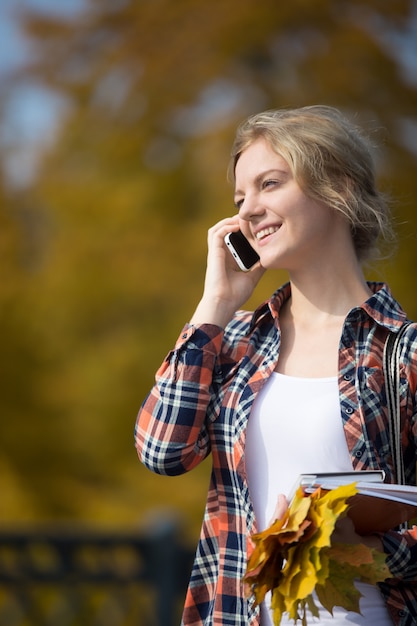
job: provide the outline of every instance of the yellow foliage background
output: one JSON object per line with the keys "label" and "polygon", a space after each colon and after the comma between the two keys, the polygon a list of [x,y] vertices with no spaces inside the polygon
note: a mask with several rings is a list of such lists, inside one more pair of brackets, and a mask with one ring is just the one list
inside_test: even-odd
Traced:
{"label": "yellow foliage background", "polygon": [[[30,83],[57,93],[65,105],[53,138],[40,148],[35,176],[24,186],[16,186],[3,175],[0,191],[0,296],[1,370],[0,519],[3,524],[51,520],[81,520],[102,525],[137,524],[152,508],[181,510],[190,536],[197,535],[207,490],[209,462],[185,477],[167,478],[151,475],[137,460],[133,444],[133,428],[138,409],[153,381],[154,373],[193,310],[202,290],[206,252],[206,231],[213,222],[233,212],[231,188],[225,176],[235,126],[250,113],[267,108],[323,103],[341,107],[369,130],[379,148],[380,185],[395,198],[394,210],[401,245],[394,258],[370,269],[367,276],[378,280],[386,278],[411,317],[417,318],[417,299],[415,295],[416,237],[417,84],[416,47],[416,9],[412,0],[383,3],[378,0],[263,1],[201,0],[106,2],[86,0],[85,10],[66,18],[22,9],[16,14],[33,51],[26,66],[10,78],[0,97],[0,120],[7,125],[8,99],[19,86]],[[279,273],[266,276],[248,306],[256,306],[286,279]],[[0,151],[0,163],[6,163],[14,146],[12,140]]]}

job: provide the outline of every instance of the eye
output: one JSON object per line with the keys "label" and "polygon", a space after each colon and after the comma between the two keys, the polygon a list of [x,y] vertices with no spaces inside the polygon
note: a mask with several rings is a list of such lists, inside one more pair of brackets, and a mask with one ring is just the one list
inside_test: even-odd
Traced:
{"label": "eye", "polygon": [[240,209],[243,203],[244,199],[242,198],[243,199],[239,199],[234,202],[234,204],[237,210],[241,210]]}
{"label": "eye", "polygon": [[267,179],[262,182],[262,189],[263,189],[274,186],[279,184],[279,181],[275,179]]}

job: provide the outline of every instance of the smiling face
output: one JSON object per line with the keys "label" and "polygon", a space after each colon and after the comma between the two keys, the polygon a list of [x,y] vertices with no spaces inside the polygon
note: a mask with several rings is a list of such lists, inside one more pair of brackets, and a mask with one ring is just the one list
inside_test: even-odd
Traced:
{"label": "smiling face", "polygon": [[343,237],[350,236],[349,226],[341,216],[324,204],[314,201],[305,194],[296,181],[287,162],[274,151],[266,139],[259,138],[242,152],[236,164],[235,173],[235,203],[239,211],[240,227],[260,256],[262,266],[266,268],[285,269],[291,272],[322,262],[326,252],[337,237],[342,233]]}

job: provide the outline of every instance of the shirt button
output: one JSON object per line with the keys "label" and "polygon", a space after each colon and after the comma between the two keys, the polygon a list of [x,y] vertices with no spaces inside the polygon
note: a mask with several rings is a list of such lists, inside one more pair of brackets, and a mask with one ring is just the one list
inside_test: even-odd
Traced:
{"label": "shirt button", "polygon": [[353,377],[352,376],[351,374],[346,374],[343,376],[344,380],[349,381],[351,381]]}
{"label": "shirt button", "polygon": [[351,414],[353,413],[353,408],[349,407],[348,406],[345,410],[346,414],[350,415]]}
{"label": "shirt button", "polygon": [[359,450],[357,451],[356,451],[355,455],[357,458],[361,458],[362,454],[363,453]]}

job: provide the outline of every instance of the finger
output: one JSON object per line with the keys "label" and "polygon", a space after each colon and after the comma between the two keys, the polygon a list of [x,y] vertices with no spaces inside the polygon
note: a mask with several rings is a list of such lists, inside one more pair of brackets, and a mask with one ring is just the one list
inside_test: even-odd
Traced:
{"label": "finger", "polygon": [[239,228],[239,221],[237,216],[233,216],[231,217],[225,218],[221,220],[215,224],[209,229],[209,233],[214,235],[218,235],[223,236],[229,232],[233,231],[237,231]]}

